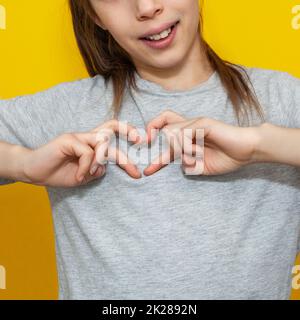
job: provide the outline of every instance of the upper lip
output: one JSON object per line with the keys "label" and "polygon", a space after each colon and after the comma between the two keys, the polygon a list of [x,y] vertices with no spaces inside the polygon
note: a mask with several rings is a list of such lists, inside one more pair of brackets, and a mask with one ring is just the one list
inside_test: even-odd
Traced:
{"label": "upper lip", "polygon": [[165,23],[159,27],[158,28],[154,28],[150,30],[146,33],[141,36],[140,38],[144,38],[152,35],[158,34],[172,26],[179,21],[177,20],[178,21],[168,22],[170,23]]}

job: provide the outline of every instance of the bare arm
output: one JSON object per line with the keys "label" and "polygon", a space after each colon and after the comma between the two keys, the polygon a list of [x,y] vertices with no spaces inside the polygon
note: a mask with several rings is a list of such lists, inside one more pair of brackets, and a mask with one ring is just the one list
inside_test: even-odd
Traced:
{"label": "bare arm", "polygon": [[[231,172],[251,163],[264,162],[275,162],[295,166],[300,166],[300,129],[278,126],[267,122],[258,126],[246,127],[234,126],[212,118],[200,117],[188,119],[173,111],[168,110],[163,112],[155,118],[148,124],[147,131],[148,138],[152,139],[150,130],[155,128],[167,130],[177,137],[176,141],[182,141],[187,129],[187,136],[191,141],[190,133],[193,133],[194,144],[194,148],[184,148],[183,144],[168,148],[164,153],[159,155],[144,171],[144,175],[151,175],[164,166],[167,159],[172,159],[177,156],[183,154],[182,161],[182,168],[185,174],[219,175]],[[203,135],[203,146],[198,158],[196,156],[197,149],[195,147],[197,144],[196,133],[197,129],[202,129],[201,136]]]}
{"label": "bare arm", "polygon": [[[0,178],[9,179],[15,181],[20,181],[43,186],[68,187],[78,186],[103,176],[106,170],[106,160],[113,161],[128,173],[132,178],[140,178],[141,176],[139,171],[135,164],[120,150],[110,146],[111,138],[115,133],[120,134],[136,144],[138,133],[135,127],[126,123],[122,123],[116,120],[112,120],[104,123],[91,131],[66,133],[59,136],[38,148],[33,149],[0,141]],[[105,136],[107,139],[103,140]]]}
{"label": "bare arm", "polygon": [[258,138],[253,159],[255,163],[256,162],[273,162],[296,166],[300,166],[300,128],[288,128],[279,126],[269,123],[265,123],[257,128],[257,134]]}
{"label": "bare arm", "polygon": [[3,178],[18,181],[28,182],[25,177],[23,173],[23,162],[24,158],[31,150],[22,146],[8,143],[1,141],[0,142],[0,177]]}

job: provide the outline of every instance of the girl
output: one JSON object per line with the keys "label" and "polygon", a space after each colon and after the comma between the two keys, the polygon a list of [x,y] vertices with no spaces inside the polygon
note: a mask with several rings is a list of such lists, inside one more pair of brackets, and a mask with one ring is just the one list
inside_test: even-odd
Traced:
{"label": "girl", "polygon": [[[299,155],[298,146],[300,117],[300,80],[285,72],[247,67],[223,61],[203,39],[198,0],[130,0],[122,1],[90,0],[69,0],[76,39],[90,77],[57,85],[39,93],[0,101],[0,175],[2,184],[19,181],[46,186],[53,211],[60,299],[288,299],[291,287],[291,270],[300,247],[299,234],[300,226]],[[148,161],[145,142],[151,150],[157,140],[153,130],[174,132],[178,139],[164,149]],[[183,154],[181,167],[172,162],[178,155],[178,146],[183,146],[184,128],[192,131],[193,150]],[[127,139],[139,146],[142,165],[137,165],[122,148]],[[197,144],[194,135],[197,128],[204,131],[204,160],[194,157]],[[111,143],[112,134],[121,135],[116,149]],[[166,155],[171,155],[171,161],[165,163]],[[113,160],[111,165],[102,161]],[[185,173],[194,168],[193,174]]]}

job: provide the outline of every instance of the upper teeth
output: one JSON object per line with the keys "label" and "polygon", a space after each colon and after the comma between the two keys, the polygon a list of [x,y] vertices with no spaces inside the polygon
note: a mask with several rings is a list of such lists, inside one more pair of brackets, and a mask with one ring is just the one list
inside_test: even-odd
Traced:
{"label": "upper teeth", "polygon": [[146,39],[155,40],[159,40],[165,38],[169,35],[171,31],[171,27],[169,28],[166,30],[165,30],[158,34],[153,35],[146,37]]}

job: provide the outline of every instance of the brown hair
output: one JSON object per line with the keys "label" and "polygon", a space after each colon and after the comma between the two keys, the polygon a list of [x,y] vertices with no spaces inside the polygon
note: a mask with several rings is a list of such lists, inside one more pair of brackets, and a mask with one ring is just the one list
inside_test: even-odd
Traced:
{"label": "brown hair", "polygon": [[[97,16],[89,1],[85,0],[69,0],[69,4],[71,12],[74,32],[78,46],[88,72],[91,77],[99,74],[104,78],[106,85],[110,78],[112,79],[114,95],[112,106],[114,113],[116,119],[121,108],[124,91],[127,83],[133,88],[137,90],[134,74],[136,70],[134,63],[128,53],[118,44],[107,30],[104,30],[95,23]],[[241,66],[227,61],[220,58],[204,39],[202,33],[203,28],[202,9],[201,7],[200,18],[201,27],[200,30],[201,43],[209,62],[214,70],[216,70],[233,106],[239,125],[241,125],[241,119],[246,120],[249,125],[249,111],[252,115],[253,109],[257,112],[260,118],[264,121],[264,114],[256,95],[250,79],[245,69]]]}

